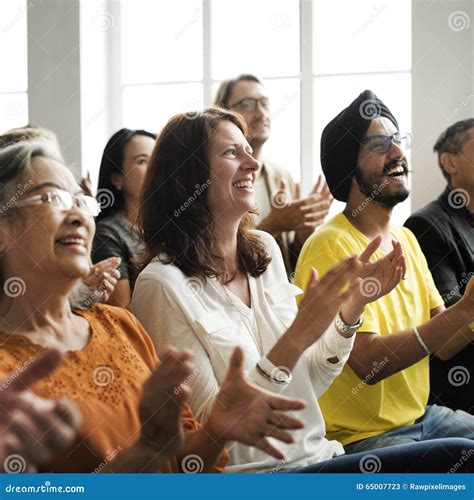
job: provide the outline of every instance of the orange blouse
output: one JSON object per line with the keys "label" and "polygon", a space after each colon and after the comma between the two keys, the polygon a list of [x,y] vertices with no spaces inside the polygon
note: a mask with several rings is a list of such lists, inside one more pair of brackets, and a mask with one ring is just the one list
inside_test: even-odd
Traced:
{"label": "orange blouse", "polygon": [[[56,400],[62,396],[66,396],[75,403],[82,415],[82,422],[76,442],[67,450],[55,457],[41,472],[99,472],[121,451],[132,445],[140,435],[140,423],[137,409],[141,394],[141,386],[157,365],[158,360],[151,340],[137,319],[125,309],[103,305],[97,305],[89,311],[74,311],[89,321],[91,334],[89,343],[83,350],[66,352],[62,364],[52,374],[35,385],[32,391],[39,396]],[[4,379],[30,362],[43,348],[31,342],[27,337],[0,333],[0,376]],[[183,426],[186,433],[196,431],[200,426],[194,419],[189,407],[185,405],[182,415]],[[177,459],[173,458],[162,468],[162,472],[180,472]],[[214,471],[219,472],[224,469],[228,454],[223,453]]]}

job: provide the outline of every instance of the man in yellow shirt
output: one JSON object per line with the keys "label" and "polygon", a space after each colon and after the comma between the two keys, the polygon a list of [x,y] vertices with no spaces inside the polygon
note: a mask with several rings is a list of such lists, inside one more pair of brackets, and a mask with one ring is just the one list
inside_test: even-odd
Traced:
{"label": "man in yellow shirt", "polygon": [[[326,126],[321,139],[321,158],[323,170],[332,194],[337,199],[347,203],[344,211],[323,225],[304,245],[297,264],[295,283],[304,290],[313,266],[321,276],[337,262],[351,255],[360,253],[375,236],[382,235],[382,243],[373,258],[378,259],[391,250],[393,239],[402,244],[407,270],[404,278],[393,291],[367,305],[364,314],[364,322],[358,333],[352,353],[342,373],[319,400],[326,422],[328,437],[342,442],[348,454],[388,446],[444,437],[466,437],[474,440],[474,417],[460,410],[456,411],[437,405],[426,406],[429,393],[429,353],[447,360],[474,339],[474,280],[468,285],[465,295],[458,303],[446,310],[435,286],[424,256],[414,236],[408,229],[391,225],[390,220],[393,207],[408,197],[408,165],[404,150],[411,146],[411,135],[399,133],[397,121],[390,111],[376,95],[366,90]],[[361,281],[361,292],[369,296],[378,294],[381,283],[372,277]]]}

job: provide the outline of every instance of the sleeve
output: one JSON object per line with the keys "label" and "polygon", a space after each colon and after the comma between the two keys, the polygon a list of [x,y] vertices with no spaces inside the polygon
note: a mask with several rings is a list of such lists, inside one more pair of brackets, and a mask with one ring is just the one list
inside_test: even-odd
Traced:
{"label": "sleeve", "polygon": [[[304,352],[303,357],[308,365],[310,374],[315,391],[318,396],[322,395],[332,382],[341,372],[348,359],[354,343],[355,335],[348,339],[341,336],[336,330],[333,322],[318,340]],[[270,236],[265,234],[263,237],[266,245],[272,256],[272,265],[274,270],[278,276],[277,280],[284,279],[285,273],[283,261],[281,255],[274,239]],[[286,386],[276,385],[261,375],[255,367],[249,374],[252,381],[261,387],[272,392],[282,392]],[[281,311],[288,319],[287,323],[291,323],[297,313],[294,309],[294,298],[292,301],[284,302],[282,307],[288,308],[288,311]],[[337,363],[332,363],[327,360],[333,358],[338,358]],[[272,366],[273,371],[278,367]],[[328,270],[332,265],[328,265]],[[327,255],[327,251],[323,254]]]}
{"label": "sleeve", "polygon": [[132,309],[151,337],[159,356],[161,355],[165,346],[171,345],[179,349],[189,349],[193,354],[194,370],[186,382],[189,386],[191,393],[189,403],[196,418],[200,421],[205,421],[209,414],[216,396],[219,390],[219,386],[212,367],[208,354],[193,330],[191,324],[170,289],[163,281],[152,276],[140,275],[134,290],[132,301]]}
{"label": "sleeve", "polygon": [[[321,337],[305,352],[305,357],[307,358],[314,389],[318,399],[328,389],[334,379],[339,376],[348,360],[354,344],[356,333],[347,339],[338,333],[333,322],[331,324]],[[338,358],[334,364],[328,360],[333,358]]]}
{"label": "sleeve", "polygon": [[455,272],[448,258],[452,249],[438,225],[421,216],[411,216],[405,223],[406,227],[413,232],[426,259],[428,266],[435,284],[444,301],[445,305],[449,306],[457,302],[461,297],[459,285]]}
{"label": "sleeve", "polygon": [[120,240],[116,234],[104,227],[98,226],[94,237],[92,249],[92,261],[94,264],[110,257],[121,257],[121,262],[118,269],[120,272],[120,279],[129,279],[128,263],[129,255],[126,247]]}

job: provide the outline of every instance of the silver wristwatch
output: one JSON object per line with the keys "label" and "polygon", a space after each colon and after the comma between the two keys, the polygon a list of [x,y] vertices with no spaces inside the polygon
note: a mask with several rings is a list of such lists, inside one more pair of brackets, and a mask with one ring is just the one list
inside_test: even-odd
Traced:
{"label": "silver wristwatch", "polygon": [[339,311],[336,317],[335,322],[336,329],[345,335],[351,336],[356,333],[358,329],[362,326],[363,322],[363,316],[360,317],[358,321],[355,325],[349,325],[344,322]]}

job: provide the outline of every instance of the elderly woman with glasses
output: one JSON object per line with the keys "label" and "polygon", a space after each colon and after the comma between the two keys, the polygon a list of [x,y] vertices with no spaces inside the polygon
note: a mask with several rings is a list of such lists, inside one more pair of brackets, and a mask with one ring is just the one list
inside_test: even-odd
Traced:
{"label": "elderly woman with glasses", "polygon": [[[194,373],[189,352],[165,348],[160,366],[150,339],[137,320],[126,310],[100,304],[87,311],[71,310],[68,298],[76,283],[90,272],[90,252],[94,230],[94,218],[100,210],[95,199],[84,194],[53,148],[45,142],[21,142],[0,150],[0,269],[2,289],[0,296],[0,377],[26,366],[35,355],[47,349],[54,349],[63,353],[63,360],[52,374],[40,380],[32,389],[37,396],[55,401],[64,396],[74,402],[83,417],[76,440],[67,450],[54,456],[41,470],[61,472],[113,471],[132,472],[153,471],[222,470],[226,461],[225,441],[232,440],[258,447],[281,458],[281,454],[266,437],[272,437],[288,443],[293,440],[288,430],[301,427],[301,421],[285,412],[304,408],[304,403],[268,393],[247,382],[242,372],[243,354],[236,349],[231,360],[227,379],[206,422],[201,426],[194,420],[185,402],[188,396],[187,381]],[[189,463],[191,454],[196,459]]]}

